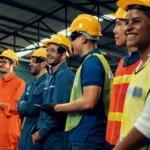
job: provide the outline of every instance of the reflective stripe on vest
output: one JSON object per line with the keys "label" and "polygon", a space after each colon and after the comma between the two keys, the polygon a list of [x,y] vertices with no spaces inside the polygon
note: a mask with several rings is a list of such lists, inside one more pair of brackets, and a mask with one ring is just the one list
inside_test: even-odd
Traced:
{"label": "reflective stripe on vest", "polygon": [[[93,56],[99,57],[98,58],[101,62],[104,68],[105,74],[104,89],[102,94],[102,98],[105,100],[104,103],[106,109],[105,110],[106,113],[108,113],[108,112],[107,108],[108,110],[109,99],[110,95],[109,97],[110,88],[112,79],[112,75],[113,76],[110,68],[109,65],[103,55],[97,53],[91,54],[87,56],[84,60],[84,61],[90,57]],[[75,100],[81,97],[83,93],[82,94],[81,81],[81,73],[82,63],[81,65],[78,69],[75,76],[73,87],[71,93],[71,95],[70,102]],[[69,114],[68,112],[66,123],[65,131],[69,131],[78,126],[82,117],[82,113],[76,112],[70,112]]]}
{"label": "reflective stripe on vest", "polygon": [[120,134],[121,125],[122,119],[122,115],[125,97],[128,86],[131,79],[132,75],[131,75],[137,66],[139,64],[140,60],[137,61],[133,64],[129,65],[125,67],[123,67],[124,61],[124,59],[121,59],[118,65],[113,82],[111,89],[111,98],[109,110],[107,126],[106,133],[106,141],[111,144],[114,145],[116,145],[119,140]]}
{"label": "reflective stripe on vest", "polygon": [[131,79],[131,75],[122,75],[124,76],[119,76],[114,78],[113,81],[113,85],[118,84],[129,83]]}
{"label": "reflective stripe on vest", "polygon": [[108,115],[108,120],[111,121],[117,121],[121,122],[122,118],[122,113],[116,112],[110,112]]}

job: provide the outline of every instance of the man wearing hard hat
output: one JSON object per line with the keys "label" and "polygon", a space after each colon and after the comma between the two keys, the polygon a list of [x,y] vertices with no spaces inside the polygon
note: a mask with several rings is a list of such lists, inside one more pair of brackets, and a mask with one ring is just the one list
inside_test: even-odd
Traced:
{"label": "man wearing hard hat", "polygon": [[[150,134],[150,122],[149,115],[150,117],[149,104],[149,100],[150,100],[148,95],[150,87],[150,37],[149,39],[150,31],[150,0],[136,0],[128,1],[130,0],[123,1],[125,0],[119,0],[118,3],[119,6],[126,9],[127,11],[126,20],[127,18],[126,28],[125,32],[127,36],[127,46],[129,46],[136,47],[138,50],[141,58],[141,62],[140,63],[135,70],[132,76],[126,95],[123,112],[121,128],[120,137],[121,142],[117,144],[117,146],[113,149],[118,150],[125,150],[138,149],[144,145],[147,145],[148,142],[149,144]],[[141,149],[143,150],[150,149],[146,146]]]}
{"label": "man wearing hard hat", "polygon": [[16,104],[20,97],[24,91],[25,87],[25,85],[24,81],[15,75],[14,70],[15,67],[18,62],[17,56],[16,55],[14,51],[10,49],[6,49],[0,56],[0,71],[1,75],[0,80],[0,150],[17,150],[20,133],[20,127],[21,123],[20,120],[19,115],[16,109]]}
{"label": "man wearing hard hat", "polygon": [[42,104],[43,98],[43,93],[44,89],[48,76],[47,70],[46,67],[47,63],[46,61],[47,57],[46,48],[39,48],[33,52],[31,57],[31,61],[29,65],[31,74],[36,78],[35,79],[29,83],[26,87],[25,91],[21,99],[18,103],[17,107],[20,114],[23,119],[23,125],[21,135],[19,142],[19,150],[40,150],[40,149],[39,145],[33,143],[32,140],[32,131],[33,133],[36,128],[35,126],[39,117],[40,113],[40,105]]}
{"label": "man wearing hard hat", "polygon": [[68,112],[65,131],[68,135],[68,139],[67,148],[65,148],[69,150],[74,149],[82,150],[84,149],[88,150],[99,149],[103,149],[105,142],[105,138],[106,118],[105,109],[108,101],[110,84],[110,79],[112,76],[111,71],[107,62],[104,57],[100,53],[97,47],[97,42],[100,36],[102,36],[101,31],[101,26],[97,19],[93,16],[88,14],[81,14],[74,19],[69,29],[71,33],[70,40],[71,38],[74,49],[74,52],[81,57],[81,64],[76,73],[74,83],[71,94],[70,101],[69,103],[62,104],[58,104],[53,107],[49,107],[49,113],[58,112],[56,113],[63,112]]}
{"label": "man wearing hard hat", "polygon": [[124,104],[125,97],[128,86],[133,72],[139,63],[140,62],[140,58],[139,53],[135,47],[127,47],[126,42],[127,38],[125,34],[126,21],[125,17],[126,15],[126,11],[122,8],[118,8],[118,10],[113,15],[116,19],[116,24],[113,30],[116,44],[117,47],[126,47],[128,52],[128,54],[120,60],[120,61],[117,68],[111,89],[110,103],[109,110],[107,126],[106,135],[106,140],[110,145],[110,147],[112,147],[116,145],[119,140],[121,126],[122,116]]}
{"label": "man wearing hard hat", "polygon": [[[67,52],[69,55],[72,51],[72,46],[70,40],[66,37],[60,34],[55,34],[47,41],[46,41],[45,45],[47,48],[47,62],[51,67],[50,78],[48,79],[46,87],[44,89],[43,103],[46,104],[48,103],[53,104],[67,103],[69,100],[71,90],[73,82],[74,76],[73,72],[71,71],[67,65],[66,61],[67,57]],[[37,126],[37,130],[32,136],[34,143],[39,143],[43,150],[64,150],[64,128],[66,119],[66,115],[63,113],[58,114],[60,115],[52,115],[48,113],[46,114],[42,112],[38,121]],[[45,109],[49,108],[49,105],[42,105],[42,110]]]}

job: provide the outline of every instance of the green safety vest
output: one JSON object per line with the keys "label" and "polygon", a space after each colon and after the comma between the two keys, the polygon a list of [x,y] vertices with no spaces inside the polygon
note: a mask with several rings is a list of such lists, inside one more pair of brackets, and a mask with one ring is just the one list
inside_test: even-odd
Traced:
{"label": "green safety vest", "polygon": [[[98,58],[101,62],[104,68],[105,73],[105,77],[104,86],[102,91],[102,97],[105,108],[106,115],[108,114],[108,110],[110,95],[110,90],[112,78],[113,76],[110,68],[108,63],[103,55],[98,53],[94,53],[89,55],[84,59],[84,61],[90,57],[94,56],[98,57]],[[71,95],[70,102],[71,102],[80,98],[83,94],[82,88],[81,85],[81,74],[82,64],[81,64],[76,73],[73,86],[71,93]],[[65,131],[69,131],[78,126],[81,120],[82,116],[82,112],[69,112],[67,116]]]}

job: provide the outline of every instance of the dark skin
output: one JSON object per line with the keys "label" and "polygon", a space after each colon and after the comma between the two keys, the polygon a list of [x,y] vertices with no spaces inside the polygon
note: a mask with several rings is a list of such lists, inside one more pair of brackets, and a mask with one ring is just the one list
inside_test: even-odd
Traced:
{"label": "dark skin", "polygon": [[[127,42],[127,46],[133,46],[138,48],[142,61],[142,65],[146,62],[149,56],[148,56],[150,53],[150,37],[149,39],[150,31],[150,20],[149,16],[144,13],[143,11],[134,9],[132,9],[127,12],[127,24],[126,28]],[[125,138],[120,142],[119,142],[113,150],[136,150],[149,143],[149,139],[148,139],[138,130],[134,127],[129,131],[129,132]]]}
{"label": "dark skin", "polygon": [[150,31],[149,29],[150,25],[150,17],[144,13],[145,12],[139,10],[133,9],[134,10],[129,10],[126,17],[127,17],[127,23],[125,33],[126,31],[127,39],[127,46],[133,47],[137,47],[138,51],[139,50],[141,57],[141,58],[144,62],[146,58],[147,60],[148,55],[150,52],[150,37],[149,39]]}

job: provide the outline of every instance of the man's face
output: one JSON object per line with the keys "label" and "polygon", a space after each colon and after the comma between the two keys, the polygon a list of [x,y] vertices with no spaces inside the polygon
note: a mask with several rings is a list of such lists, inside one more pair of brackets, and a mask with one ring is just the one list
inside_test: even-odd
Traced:
{"label": "man's face", "polygon": [[127,17],[126,15],[127,20],[126,31],[125,30],[127,37],[127,46],[132,46],[136,47],[140,50],[141,50],[146,47],[149,46],[150,40],[150,18],[145,14],[143,14],[145,13],[139,10],[133,9],[127,12]]}
{"label": "man's face", "polygon": [[13,62],[6,58],[0,58],[0,73],[5,74],[9,73],[12,67],[14,66]]}
{"label": "man's face", "polygon": [[36,59],[38,59],[36,57],[32,57],[31,60],[30,64],[29,65],[31,74],[34,76],[36,76],[41,72],[42,68],[41,67],[41,63],[37,63]]}
{"label": "man's face", "polygon": [[126,37],[125,32],[126,20],[121,19],[117,19],[116,22],[116,24],[113,30],[116,44],[116,46],[121,47],[126,47]]}
{"label": "man's face", "polygon": [[47,60],[48,64],[52,66],[53,67],[60,63],[61,63],[62,59],[62,53],[59,53],[58,50],[59,47],[55,44],[49,44],[49,46],[47,48]]}

